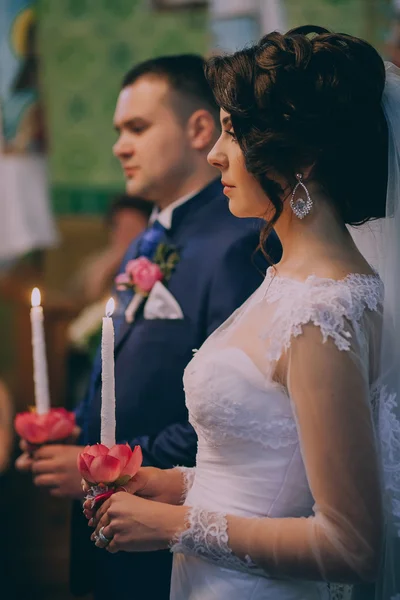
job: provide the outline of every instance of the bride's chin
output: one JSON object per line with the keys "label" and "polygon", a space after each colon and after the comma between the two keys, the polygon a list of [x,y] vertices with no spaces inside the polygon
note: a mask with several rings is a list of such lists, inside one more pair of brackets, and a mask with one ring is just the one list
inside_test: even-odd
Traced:
{"label": "bride's chin", "polygon": [[264,217],[257,213],[260,212],[254,209],[256,208],[245,201],[241,202],[237,200],[232,200],[232,198],[229,198],[229,209],[234,216],[240,219],[247,219],[251,218],[263,219]]}
{"label": "bride's chin", "polygon": [[255,217],[254,211],[250,205],[244,200],[242,201],[235,199],[229,198],[229,209],[231,213],[235,216],[239,218],[244,218]]}

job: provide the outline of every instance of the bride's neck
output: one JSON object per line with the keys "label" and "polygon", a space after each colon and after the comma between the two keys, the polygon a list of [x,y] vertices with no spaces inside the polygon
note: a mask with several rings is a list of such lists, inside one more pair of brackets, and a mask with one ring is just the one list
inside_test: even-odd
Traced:
{"label": "bride's neck", "polygon": [[310,213],[302,220],[295,216],[291,208],[288,200],[286,200],[283,212],[275,226],[275,230],[282,244],[283,254],[278,269],[283,274],[300,277],[305,276],[313,272],[323,271],[327,264],[361,263],[359,268],[363,267],[363,260],[359,254],[345,225],[337,213],[332,202],[320,190],[318,185],[312,182],[307,184],[313,203],[313,207]]}

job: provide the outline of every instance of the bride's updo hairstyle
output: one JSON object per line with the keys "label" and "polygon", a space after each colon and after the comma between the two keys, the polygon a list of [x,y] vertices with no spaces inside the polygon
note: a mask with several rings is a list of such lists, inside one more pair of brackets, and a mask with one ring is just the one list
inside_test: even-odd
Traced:
{"label": "bride's updo hairstyle", "polygon": [[385,83],[385,70],[383,61],[375,49],[365,41],[348,35],[331,33],[324,28],[309,25],[294,29],[283,35],[276,32],[266,35],[258,44],[230,55],[213,57],[207,63],[206,74],[219,106],[230,114],[236,138],[243,152],[247,170],[257,179],[275,207],[275,214],[268,229],[277,221],[283,209],[283,190],[273,179],[273,173],[281,174],[291,187],[295,185],[295,175],[305,167],[315,164],[312,174],[335,204],[336,209],[346,223],[356,225],[385,215],[387,175],[387,126],[381,106],[382,95]]}

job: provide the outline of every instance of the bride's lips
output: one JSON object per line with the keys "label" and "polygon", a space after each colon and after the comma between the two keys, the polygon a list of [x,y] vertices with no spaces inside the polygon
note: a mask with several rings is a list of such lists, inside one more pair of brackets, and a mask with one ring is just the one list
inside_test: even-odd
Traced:
{"label": "bride's lips", "polygon": [[221,182],[224,187],[223,190],[224,195],[228,195],[231,190],[235,188],[235,186],[231,185],[226,182],[222,180]]}

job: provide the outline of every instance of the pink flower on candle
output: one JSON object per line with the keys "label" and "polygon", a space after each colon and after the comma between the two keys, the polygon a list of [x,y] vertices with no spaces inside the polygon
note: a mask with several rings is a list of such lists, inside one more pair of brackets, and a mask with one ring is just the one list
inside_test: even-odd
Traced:
{"label": "pink flower on candle", "polygon": [[86,446],[83,452],[78,457],[78,468],[83,478],[90,484],[105,484],[124,485],[135,476],[141,466],[143,458],[140,446],[136,446],[132,451],[128,444],[115,444],[110,450],[107,446],[100,444],[90,446]]}
{"label": "pink flower on candle", "polygon": [[63,440],[69,437],[72,433],[75,426],[75,414],[63,408],[55,408],[44,414],[39,414],[35,411],[25,412],[17,414],[15,420],[15,428],[20,437],[34,445],[39,445],[48,442],[53,442]]}

